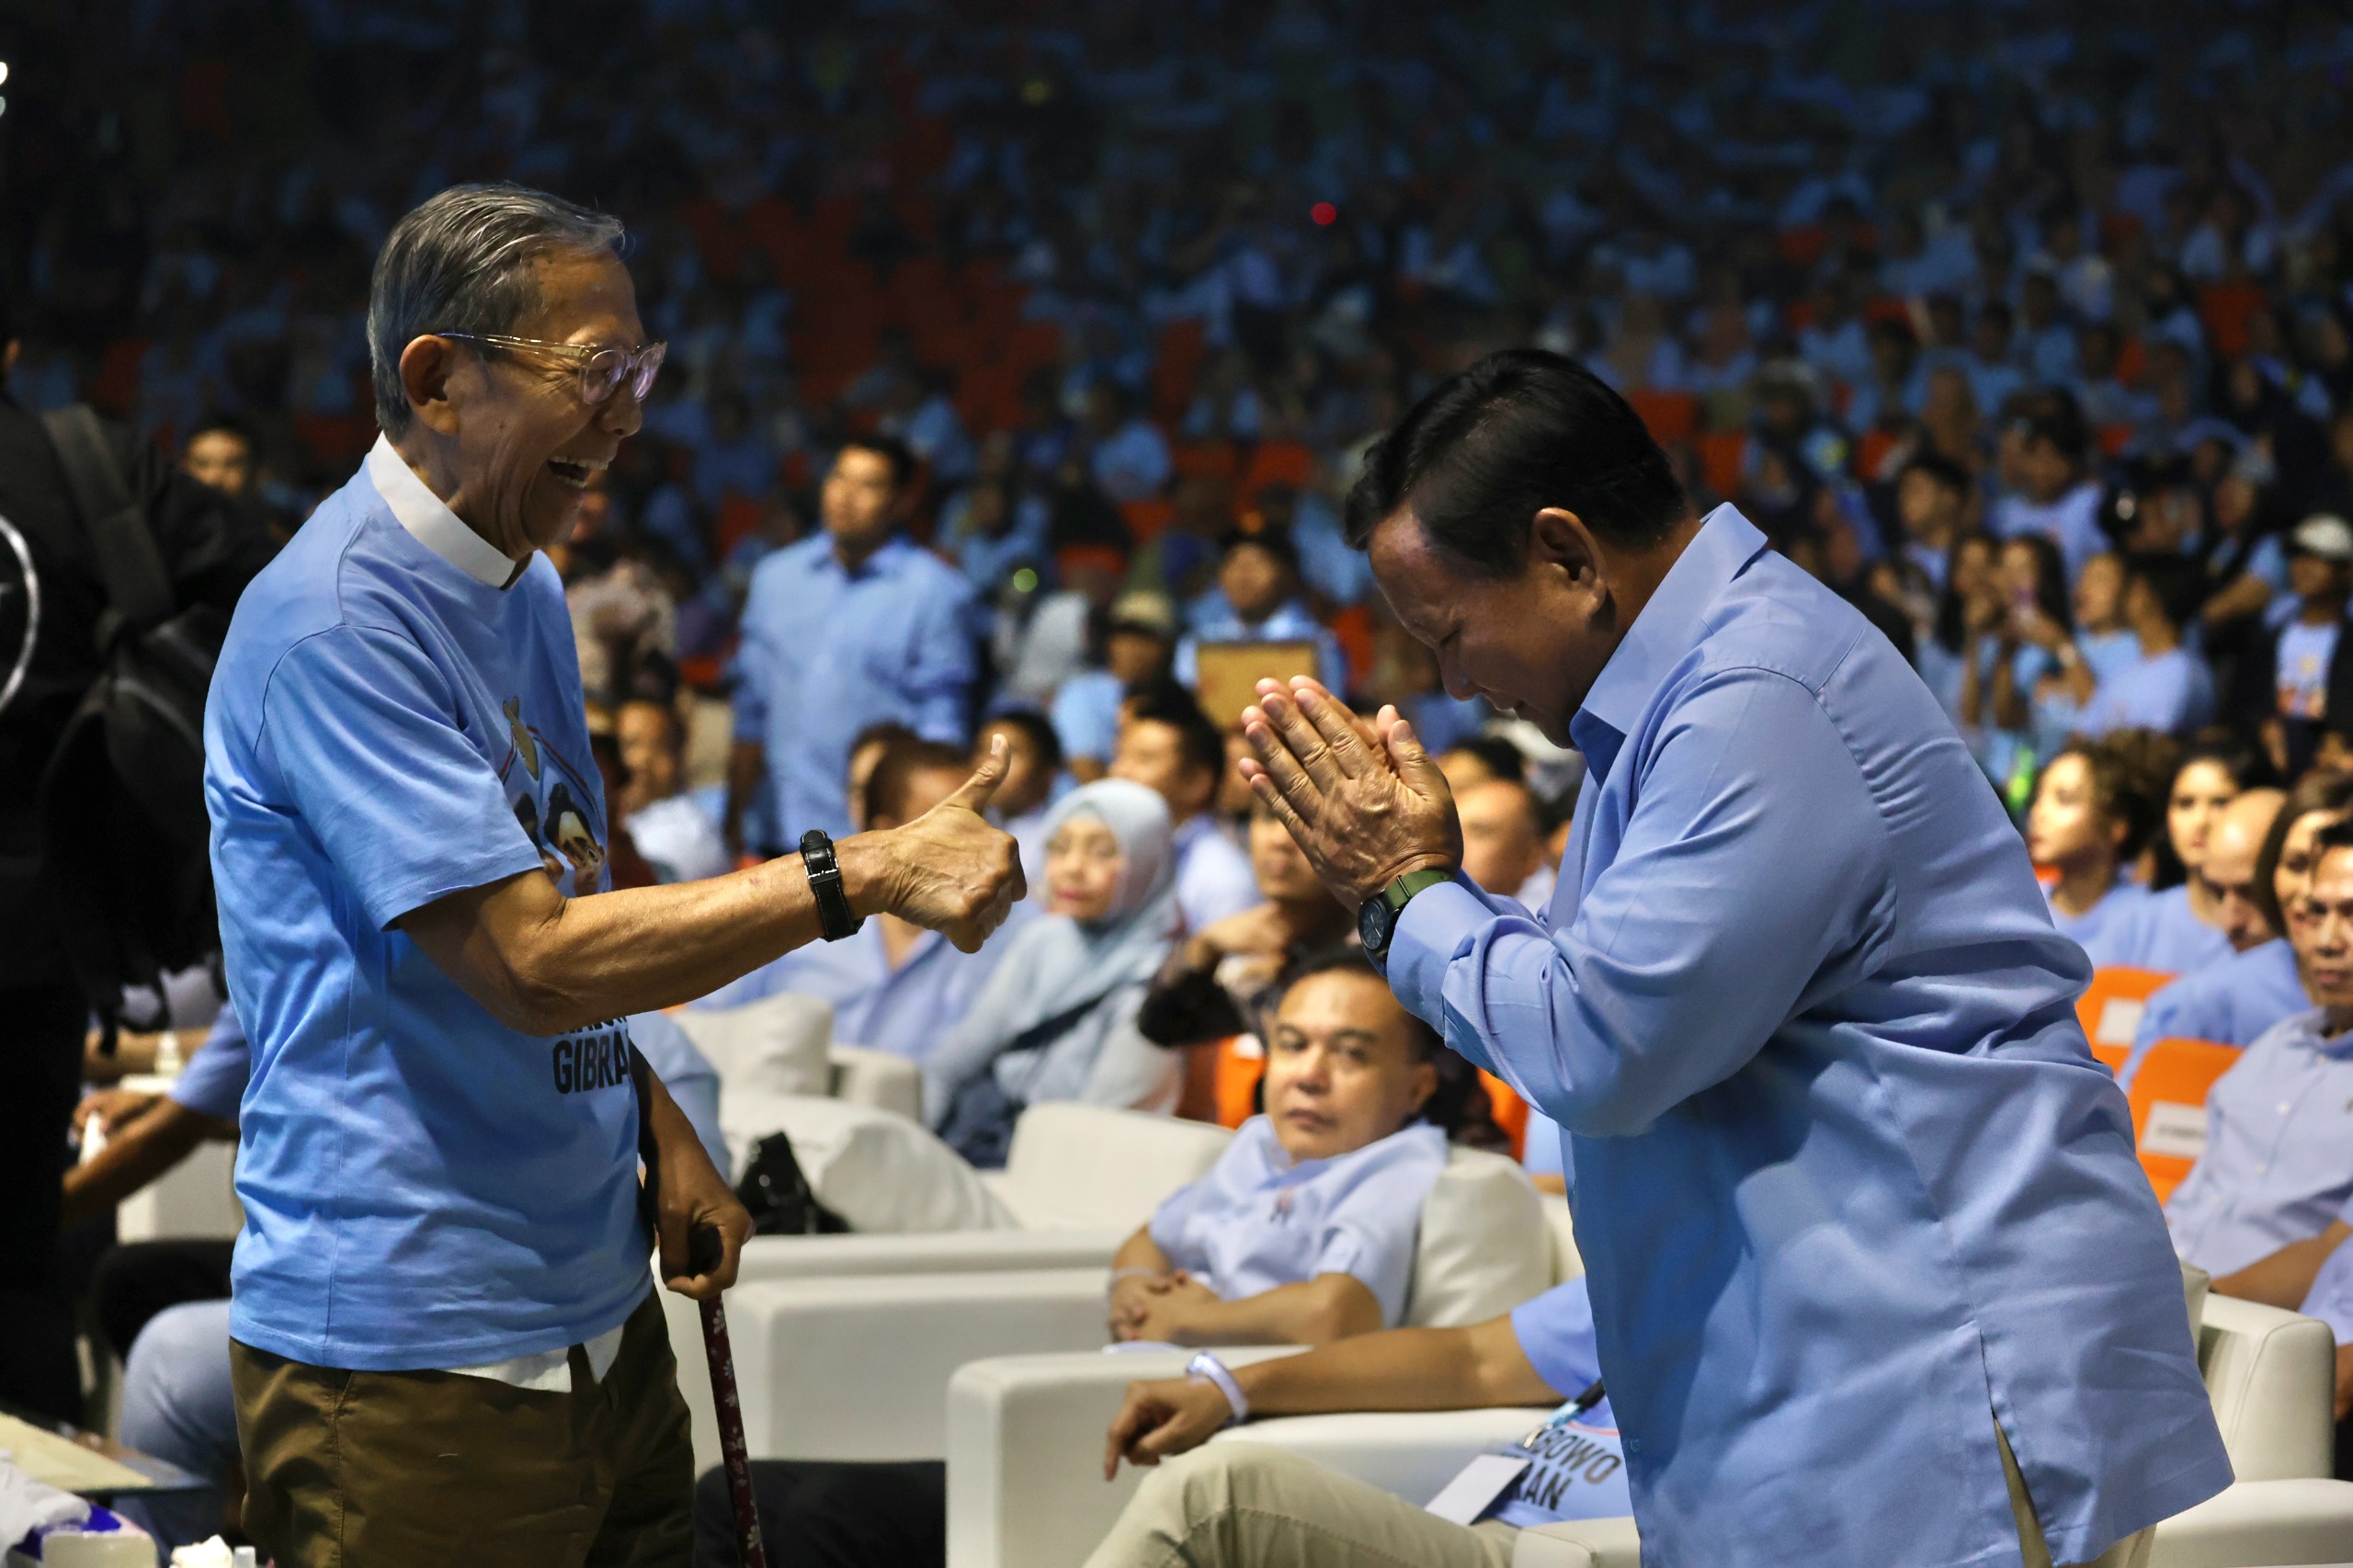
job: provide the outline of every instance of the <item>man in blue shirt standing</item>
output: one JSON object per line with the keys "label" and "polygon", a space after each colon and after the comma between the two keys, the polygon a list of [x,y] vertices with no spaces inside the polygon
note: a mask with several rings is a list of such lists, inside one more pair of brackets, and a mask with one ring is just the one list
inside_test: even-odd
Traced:
{"label": "man in blue shirt standing", "polygon": [[[1014,842],[979,818],[1006,760],[1000,748],[958,795],[916,823],[711,880],[608,892],[608,817],[560,579],[540,551],[570,532],[585,489],[638,424],[663,348],[646,341],[613,219],[510,185],[449,189],[395,224],[376,264],[368,318],[381,437],[352,481],[324,502],[239,602],[207,703],[205,788],[229,991],[251,1042],[251,1077],[242,1100],[231,1361],[248,1485],[244,1526],[281,1564],[686,1563],[692,1471],[686,1415],[646,1262],[654,1240],[669,1289],[707,1300],[731,1282],[749,1222],[685,1116],[631,1040],[626,1017],[687,1001],[817,937],[848,936],[866,915],[892,911],[974,949],[1023,892]],[[718,1231],[718,1262],[690,1264],[690,1236]]]}
{"label": "man in blue shirt standing", "polygon": [[1624,400],[1568,359],[1517,350],[1491,356],[1438,388],[1370,451],[1349,520],[1403,625],[1437,652],[1449,691],[1476,692],[1583,753],[1590,767],[1550,911],[1538,915],[1460,877],[1460,832],[1443,775],[1393,710],[1364,731],[1313,682],[1267,683],[1245,715],[1253,782],[1358,922],[1402,1001],[1565,1129],[1564,1170],[1647,1560],[1730,1565],[2139,1562],[2152,1526],[2230,1483],[2158,1208],[2135,1162],[2125,1099],[2090,1056],[2073,1007],[2088,974],[2081,951],[2054,932],[2018,837],[1930,695],[1888,642],[1728,507],[1695,517],[1666,460]]}
{"label": "man in blue shirt standing", "polygon": [[725,827],[731,847],[776,851],[813,827],[837,835],[851,829],[844,780],[851,742],[861,730],[882,721],[901,722],[926,739],[965,744],[977,666],[972,587],[957,570],[903,537],[902,529],[916,460],[904,444],[885,435],[854,436],[838,453],[821,491],[822,531],[767,557],[755,568],[742,618],[733,751]]}

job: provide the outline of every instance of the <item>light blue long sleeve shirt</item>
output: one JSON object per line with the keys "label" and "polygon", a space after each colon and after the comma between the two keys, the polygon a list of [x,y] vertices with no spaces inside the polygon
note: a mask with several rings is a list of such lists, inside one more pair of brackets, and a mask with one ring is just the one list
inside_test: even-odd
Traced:
{"label": "light blue long sleeve shirt", "polygon": [[2318,1235],[2353,1195],[2353,1031],[2328,1038],[2322,1009],[2294,1015],[2266,1031],[2211,1087],[2206,1102],[2207,1140],[2203,1153],[2165,1204],[2165,1215],[2180,1256],[2216,1277],[2235,1272],[2290,1243]]}
{"label": "light blue long sleeve shirt", "polygon": [[1402,916],[1387,966],[1400,1000],[1566,1129],[1568,1181],[1647,1561],[1748,1568],[1868,1562],[1886,1568],[2016,1562],[2018,1546],[1993,1426],[2007,1434],[2056,1561],[2074,1562],[2222,1489],[2232,1476],[2196,1363],[2171,1246],[2133,1149],[2125,1098],[2090,1055],[2073,1007],[2089,972],[2079,949],[2054,932],[2018,834],[1919,677],[1859,614],[1776,553],[1734,509],[1711,514],[1616,649],[1571,727],[1591,769],[1549,915],[1449,881],[1415,896]]}
{"label": "light blue long sleeve shirt", "polygon": [[2136,1029],[2131,1050],[2118,1072],[2119,1083],[2128,1090],[2142,1061],[2158,1040],[2173,1037],[2200,1040],[2245,1048],[2272,1026],[2313,1006],[2305,991],[2290,943],[2276,938],[2184,974],[2151,995]]}
{"label": "light blue long sleeve shirt", "polygon": [[971,586],[957,570],[903,539],[888,540],[853,574],[840,564],[830,535],[822,533],[765,557],[754,572],[743,616],[734,712],[736,739],[760,742],[766,752],[769,815],[779,845],[791,844],[813,826],[840,836],[850,830],[844,782],[848,749],[858,731],[884,720],[906,723],[928,739],[961,744],[966,738],[969,703],[977,671]]}

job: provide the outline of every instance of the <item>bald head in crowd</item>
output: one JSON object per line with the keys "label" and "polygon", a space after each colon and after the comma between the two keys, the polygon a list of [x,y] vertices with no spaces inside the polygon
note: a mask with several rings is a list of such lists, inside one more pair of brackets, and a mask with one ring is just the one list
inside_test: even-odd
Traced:
{"label": "bald head in crowd", "polygon": [[2244,790],[2223,808],[2211,831],[2203,872],[2218,896],[2221,926],[2235,951],[2245,951],[2278,936],[2254,895],[2261,847],[2286,799],[2278,789],[2259,788]]}
{"label": "bald head in crowd", "polygon": [[1533,793],[1522,783],[1495,778],[1461,790],[1454,797],[1462,836],[1462,869],[1478,887],[1501,896],[1515,896],[1543,867],[1545,846],[1540,815]]}

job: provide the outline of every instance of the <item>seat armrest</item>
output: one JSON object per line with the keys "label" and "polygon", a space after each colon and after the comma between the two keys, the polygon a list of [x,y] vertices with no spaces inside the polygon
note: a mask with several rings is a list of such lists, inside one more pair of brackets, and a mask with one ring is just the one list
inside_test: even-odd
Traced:
{"label": "seat armrest", "polygon": [[2288,1563],[2341,1563],[2353,1557],[2353,1482],[2307,1478],[2241,1483],[2156,1526],[2149,1568],[2254,1568]]}
{"label": "seat armrest", "polygon": [[[2211,1293],[2204,1302],[2200,1337],[2200,1363],[2235,1476],[2243,1482],[2329,1477],[2334,1464],[2335,1342],[2330,1329],[2321,1322],[2276,1308]],[[2344,1556],[2353,1557],[2351,1541]]]}
{"label": "seat armrest", "polygon": [[[1098,1350],[1105,1340],[1105,1269],[830,1277],[758,1281],[729,1290],[726,1305],[747,1449],[752,1457],[842,1460],[938,1460],[947,1454],[944,1417],[949,1379],[965,1361],[1016,1353]],[[699,1324],[692,1302],[672,1316],[672,1337],[693,1423],[698,1470],[718,1462],[717,1435],[708,1401]]]}
{"label": "seat armrest", "polygon": [[[1179,1376],[1191,1351],[1097,1352],[1087,1354],[1009,1356],[973,1361],[958,1369],[948,1389],[947,1417],[949,1568],[1077,1568],[1104,1537],[1140,1483],[1140,1472],[1123,1464],[1113,1483],[1100,1477],[1105,1435],[1131,1381]],[[1261,1346],[1218,1351],[1230,1366],[1295,1353],[1297,1346]]]}
{"label": "seat armrest", "polygon": [[970,1273],[1006,1269],[1107,1268],[1127,1233],[1111,1231],[1005,1231],[755,1236],[745,1246],[739,1278],[742,1282],[833,1276],[933,1273]]}

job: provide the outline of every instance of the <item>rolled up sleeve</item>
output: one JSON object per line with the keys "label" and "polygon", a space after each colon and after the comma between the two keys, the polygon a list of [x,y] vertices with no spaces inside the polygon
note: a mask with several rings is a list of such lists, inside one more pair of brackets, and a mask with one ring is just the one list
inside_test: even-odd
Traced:
{"label": "rolled up sleeve", "polygon": [[1596,1137],[1640,1132],[1666,1109],[1740,1069],[1837,967],[1833,960],[1865,942],[1873,907],[1892,895],[1883,858],[1885,830],[1852,755],[1809,689],[1779,674],[1748,668],[1712,677],[1677,704],[1647,746],[1628,745],[1614,762],[1642,768],[1614,857],[1585,891],[1569,927],[1552,933],[1528,915],[1501,913],[1457,883],[1428,890],[1407,905],[1390,952],[1390,980],[1401,1001],[1443,1033],[1451,1050],[1498,1074],[1571,1132]]}

